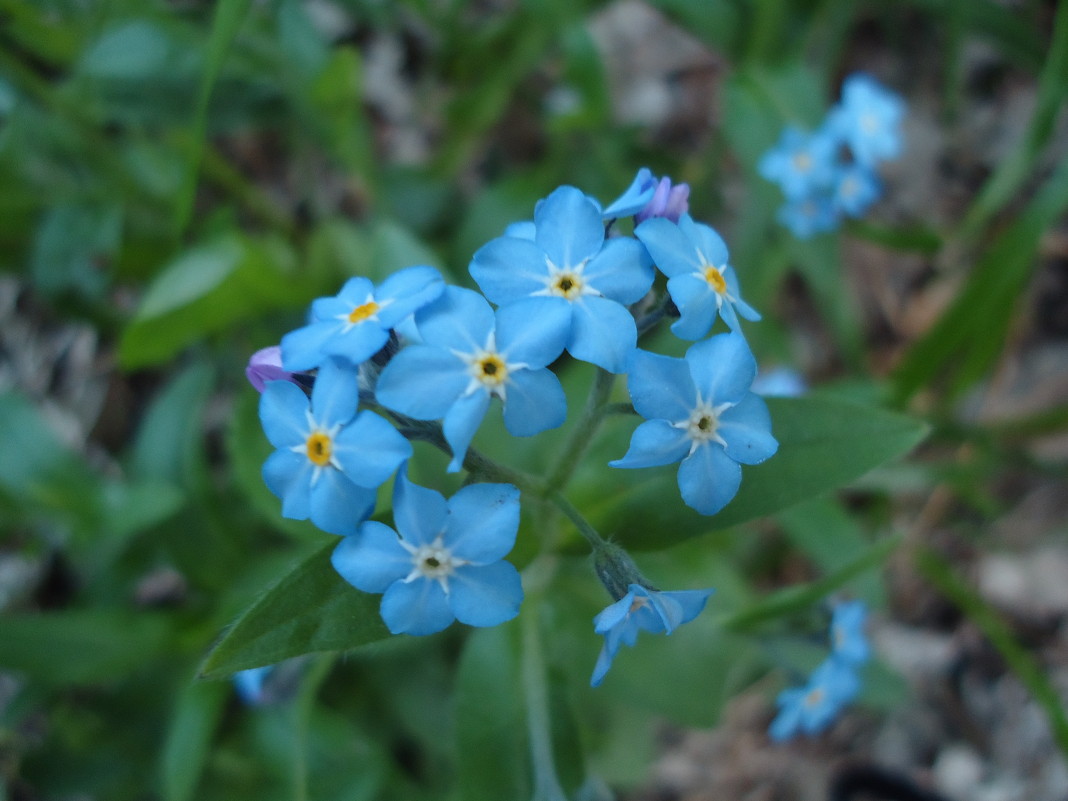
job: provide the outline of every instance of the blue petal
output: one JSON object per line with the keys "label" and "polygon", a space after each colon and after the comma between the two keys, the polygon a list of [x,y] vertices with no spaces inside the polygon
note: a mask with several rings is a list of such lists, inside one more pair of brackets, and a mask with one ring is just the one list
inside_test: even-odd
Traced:
{"label": "blue petal", "polygon": [[456,619],[465,624],[483,627],[494,626],[516,617],[523,599],[523,593],[520,576],[514,566],[505,561],[498,561],[492,564],[481,566],[468,565],[456,568],[449,579],[449,602]]}
{"label": "blue petal", "polygon": [[622,373],[625,369],[628,356],[635,350],[637,335],[634,319],[626,308],[606,298],[587,296],[573,303],[573,310],[571,334],[567,349],[575,358],[592,363],[614,373]]}
{"label": "blue petal", "polygon": [[326,357],[324,348],[342,329],[342,324],[335,320],[325,320],[320,322],[316,322],[288,333],[281,339],[282,366],[288,371],[310,370],[318,366]]}
{"label": "blue petal", "polygon": [[278,450],[269,456],[262,467],[262,476],[270,491],[283,501],[282,516],[293,519],[307,519],[310,513],[311,504],[310,497],[310,479],[312,471],[312,463],[303,455],[287,450]]}
{"label": "blue petal", "polygon": [[509,484],[489,483],[470,484],[460,490],[448,500],[449,513],[442,542],[458,558],[477,564],[484,564],[502,559],[514,546],[520,518],[519,489]]}
{"label": "blue petal", "polygon": [[562,297],[533,297],[518,300],[503,307],[496,312],[496,345],[499,352],[505,356],[507,361],[522,363],[532,368],[546,367],[560,356],[570,335],[572,312],[571,304]]}
{"label": "blue petal", "polygon": [[705,280],[691,273],[674,276],[669,279],[667,287],[670,295],[680,312],[680,319],[671,325],[671,331],[682,339],[696,340],[706,336],[715,321],[718,309],[717,294]]}
{"label": "blue petal", "polygon": [[723,276],[727,284],[728,292],[734,299],[732,303],[737,313],[746,319],[753,321],[760,321],[761,315],[741,298],[739,285],[736,273],[733,267],[729,266],[723,271]]}
{"label": "blue petal", "polygon": [[360,487],[351,481],[341,472],[331,467],[322,470],[317,481],[311,487],[310,519],[318,527],[324,531],[342,536],[354,534],[358,528],[372,513],[377,497],[375,490]]}
{"label": "blue petal", "polygon": [[765,403],[759,396],[748,392],[739,403],[720,414],[717,431],[726,443],[726,454],[739,463],[749,465],[759,464],[777,452],[778,444],[770,432],[771,420]]}
{"label": "blue petal", "polygon": [[704,267],[698,257],[695,245],[687,238],[678,225],[665,218],[651,218],[640,224],[635,230],[634,234],[646,247],[659,270],[670,278],[677,275],[699,271]]}
{"label": "blue petal", "polygon": [[626,595],[604,609],[593,618],[595,633],[604,634],[622,624],[627,620],[635,595],[634,587],[639,585],[631,585],[631,589]]}
{"label": "blue petal", "polygon": [[449,409],[443,420],[443,429],[446,440],[453,452],[453,458],[447,468],[447,472],[457,472],[462,468],[463,460],[469,445],[482,420],[489,405],[490,394],[480,389],[468,395],[460,397]]}
{"label": "blue petal", "polygon": [[486,297],[493,303],[504,304],[546,289],[550,281],[545,252],[532,241],[513,237],[500,237],[489,242],[476,252],[469,266],[470,274]]}
{"label": "blue petal", "polygon": [[446,628],[455,618],[449,606],[447,597],[438,581],[419,578],[409,583],[398,581],[394,583],[386,590],[381,603],[381,616],[392,633],[397,634],[405,633],[419,636],[433,634]]}
{"label": "blue petal", "polygon": [[604,239],[604,227],[600,211],[579,189],[562,185],[536,206],[535,214],[535,243],[546,253],[553,264],[560,268],[576,267],[599,252]]}
{"label": "blue petal", "polygon": [[382,282],[375,294],[377,301],[383,307],[379,314],[381,326],[387,329],[392,328],[403,319],[441,295],[445,288],[444,280],[437,269],[427,266],[414,266],[394,272]]}
{"label": "blue petal", "polygon": [[711,443],[707,443],[700,446],[689,456],[682,461],[678,474],[678,483],[683,500],[688,506],[705,515],[712,515],[724,508],[736,494],[741,482],[741,467],[727,456],[721,446]]}
{"label": "blue petal", "polygon": [[396,532],[384,524],[374,521],[369,521],[360,526],[356,535],[343,537],[332,553],[331,561],[334,568],[343,579],[361,591],[373,593],[384,593],[393,582],[405,578],[413,568],[412,556],[400,545]]}
{"label": "blue petal", "polygon": [[731,303],[727,302],[722,305],[720,312],[722,318],[732,332],[741,333],[741,329],[740,322],[736,313],[734,307]]}
{"label": "blue petal", "polygon": [[[652,595],[655,607],[657,600],[664,606],[662,612],[666,629],[669,633],[679,626],[695,619],[704,608],[714,589],[710,589],[660,592]],[[667,607],[668,600],[672,606]]]}
{"label": "blue petal", "polygon": [[332,322],[340,328],[344,324],[339,318],[348,316],[354,307],[363,303],[363,299],[354,302],[345,300],[338,296],[333,296],[315,299],[311,305],[308,320],[308,325],[319,322]]}
{"label": "blue petal", "polygon": [[721,236],[713,229],[705,224],[695,223],[687,213],[680,217],[679,227],[688,240],[693,243],[704,257],[704,263],[721,269],[727,264],[729,257],[727,246]]}
{"label": "blue petal", "polygon": [[703,400],[716,405],[723,403],[735,403],[741,400],[749,390],[756,373],[756,362],[744,337],[737,333],[717,335],[705,341],[697,343],[688,349],[685,359],[689,366],[695,385]]}
{"label": "blue petal", "polygon": [[634,430],[628,451],[623,458],[611,461],[608,465],[618,468],[640,468],[665,465],[679,461],[687,455],[691,446],[691,441],[685,430],[673,426],[665,420],[656,419],[642,423]]}
{"label": "blue petal", "polygon": [[566,419],[566,395],[557,377],[548,369],[522,370],[512,373],[507,388],[507,397],[503,412],[506,428],[513,436],[531,436],[562,425]]}
{"label": "blue petal", "polygon": [[367,361],[386,345],[389,339],[389,334],[380,321],[367,319],[354,325],[347,332],[340,327],[336,334],[322,345],[322,354],[343,359],[354,365]]}
{"label": "blue petal", "polygon": [[370,279],[362,276],[356,276],[348,279],[336,297],[345,303],[345,309],[346,313],[354,307],[364,304],[374,297],[374,286]]}
{"label": "blue petal", "polygon": [[611,666],[613,660],[618,651],[618,647],[614,651],[609,649],[607,641],[603,646],[599,654],[591,679],[590,687],[599,687]]}
{"label": "blue petal", "polygon": [[403,539],[415,545],[429,545],[444,531],[448,516],[448,507],[444,497],[437,491],[418,485],[411,481],[405,470],[398,473],[393,492],[393,512],[394,522]]}
{"label": "blue petal", "polygon": [[442,418],[471,380],[463,361],[448,351],[428,345],[414,345],[405,348],[388,363],[380,375],[375,390],[378,402],[389,409],[420,420],[429,420]]}
{"label": "blue petal", "polygon": [[298,386],[287,381],[271,381],[266,384],[259,403],[259,415],[263,429],[270,443],[277,448],[288,448],[305,443],[308,433],[306,414],[308,407],[308,398]]}
{"label": "blue petal", "polygon": [[629,237],[615,237],[606,242],[603,249],[590,261],[583,273],[583,278],[595,289],[606,297],[626,305],[637,302],[647,293],[652,285],[655,275],[651,259],[645,247],[636,240]]}
{"label": "blue petal", "polygon": [[603,219],[614,219],[634,215],[646,206],[653,196],[656,189],[657,183],[652,173],[648,168],[641,167],[629,187],[603,211]]}
{"label": "blue petal", "polygon": [[628,390],[635,410],[646,419],[661,419],[677,422],[687,419],[697,404],[697,393],[687,361],[641,350],[635,350],[629,361]]}
{"label": "blue petal", "polygon": [[371,411],[362,411],[353,422],[343,428],[335,438],[333,452],[347,477],[357,485],[368,488],[376,488],[386,481],[412,453],[412,446],[399,432],[383,418]]}
{"label": "blue petal", "polygon": [[356,414],[359,398],[359,387],[356,369],[335,358],[330,358],[323,363],[317,374],[311,397],[311,408],[315,422],[328,428],[337,423],[348,423]]}
{"label": "blue petal", "polygon": [[522,221],[510,224],[506,227],[504,236],[513,237],[534,241],[535,237],[535,223],[531,220],[526,221]]}
{"label": "blue petal", "polygon": [[449,286],[437,300],[420,310],[416,315],[416,323],[423,341],[443,349],[450,350],[454,349],[466,353],[484,348],[490,333],[494,328],[494,314],[490,306],[482,296],[473,290]]}
{"label": "blue petal", "polygon": [[[803,702],[800,696],[804,695],[802,691],[790,690],[789,693],[801,693],[796,700],[792,695],[787,698],[780,711],[771,724],[768,731],[770,738],[778,742],[782,742],[794,736],[800,729],[802,720]],[[784,699],[784,693],[779,699]]]}

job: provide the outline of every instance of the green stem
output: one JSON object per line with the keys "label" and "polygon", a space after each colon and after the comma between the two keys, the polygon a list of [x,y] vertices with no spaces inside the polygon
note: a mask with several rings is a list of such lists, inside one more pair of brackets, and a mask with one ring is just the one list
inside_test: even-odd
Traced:
{"label": "green stem", "polygon": [[521,618],[523,651],[522,678],[526,706],[528,731],[534,777],[534,788],[532,801],[567,801],[567,797],[558,779],[553,754],[549,712],[549,703],[546,673],[539,632],[538,607],[536,599],[527,598],[527,606]]}
{"label": "green stem", "polygon": [[600,550],[607,545],[606,541],[602,538],[596,530],[570,502],[558,491],[553,490],[546,496],[576,527],[581,535],[585,538],[595,552]]}
{"label": "green stem", "polygon": [[587,448],[604,414],[604,409],[611,392],[615,377],[612,373],[599,368],[582,415],[576,424],[571,438],[552,471],[546,484],[547,493],[562,489],[570,478]]}

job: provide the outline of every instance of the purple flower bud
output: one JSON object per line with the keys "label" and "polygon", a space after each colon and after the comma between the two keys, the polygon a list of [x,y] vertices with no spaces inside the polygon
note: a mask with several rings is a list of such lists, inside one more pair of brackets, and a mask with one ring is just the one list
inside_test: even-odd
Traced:
{"label": "purple flower bud", "polygon": [[662,177],[656,186],[653,196],[649,201],[635,216],[636,223],[655,217],[663,217],[677,223],[681,215],[688,212],[688,199],[691,187],[684,183],[673,186],[670,178]]}
{"label": "purple flower bud", "polygon": [[294,374],[285,370],[281,367],[281,350],[277,345],[257,350],[250,358],[245,372],[249,381],[258,392],[262,393],[266,382],[276,380],[294,381]]}

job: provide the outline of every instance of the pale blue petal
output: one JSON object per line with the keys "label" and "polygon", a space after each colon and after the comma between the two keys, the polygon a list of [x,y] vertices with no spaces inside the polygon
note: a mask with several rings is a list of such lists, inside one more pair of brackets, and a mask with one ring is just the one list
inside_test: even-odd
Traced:
{"label": "pale blue petal", "polygon": [[449,580],[449,602],[456,619],[465,624],[483,627],[494,626],[516,617],[523,599],[523,593],[520,576],[515,567],[506,561],[498,561],[492,564],[481,566],[468,565],[456,568]]}
{"label": "pale blue petal", "polygon": [[662,419],[674,422],[686,420],[697,404],[697,393],[689,367],[685,360],[635,349],[628,364],[628,389],[634,409],[646,419]]}
{"label": "pale blue petal", "polygon": [[618,650],[618,646],[615,651],[610,650],[607,643],[602,646],[591,678],[590,687],[599,687],[611,666],[613,660]]}
{"label": "pale blue petal", "polygon": [[603,298],[589,296],[572,303],[573,309],[571,336],[566,348],[575,358],[592,363],[614,373],[620,373],[625,370],[627,359],[636,347],[637,334],[634,319],[626,308],[613,301]]}
{"label": "pale blue petal", "polygon": [[736,313],[735,309],[732,304],[728,302],[723,304],[720,309],[720,313],[722,318],[732,332],[741,333],[740,326],[740,322]]}
{"label": "pale blue petal", "polygon": [[688,506],[705,515],[712,515],[724,508],[737,493],[741,480],[741,467],[729,457],[719,445],[712,443],[707,443],[698,447],[695,452],[682,461],[678,474],[678,483],[683,500]]}
{"label": "pale blue petal", "polygon": [[520,516],[519,490],[510,484],[490,483],[479,483],[469,485],[459,490],[448,502],[449,513],[443,537],[443,544],[457,557],[476,564],[484,564],[500,560],[512,550],[518,529]]}
{"label": "pale blue petal", "polygon": [[269,456],[262,467],[262,476],[269,490],[282,500],[282,516],[291,519],[307,519],[310,513],[310,479],[313,466],[306,456],[287,450],[278,450]]}
{"label": "pale blue petal", "polygon": [[506,428],[513,436],[531,436],[562,425],[566,419],[566,396],[558,378],[548,369],[522,370],[511,374],[507,389],[507,397],[503,411]]}
{"label": "pale blue petal", "polygon": [[671,325],[671,329],[674,334],[683,339],[696,340],[705,336],[711,328],[716,318],[718,307],[717,294],[705,280],[691,273],[687,273],[670,278],[667,286],[669,294],[680,312],[680,319]]}
{"label": "pale blue petal", "polygon": [[609,462],[610,466],[618,468],[641,468],[665,465],[679,461],[687,455],[691,446],[691,441],[685,430],[674,427],[665,420],[652,420],[643,423],[636,428],[632,436],[629,448],[624,457]]}
{"label": "pale blue petal", "polygon": [[736,332],[718,335],[690,347],[685,356],[698,391],[704,400],[714,405],[738,402],[748,393],[756,372],[756,362],[744,337]]}
{"label": "pale blue petal", "polygon": [[463,361],[446,350],[427,345],[413,345],[405,348],[388,363],[379,376],[375,391],[378,402],[392,410],[416,419],[430,420],[442,418],[449,408],[468,385],[470,377]]}
{"label": "pale blue petal", "polygon": [[603,211],[603,219],[614,219],[634,215],[646,206],[652,198],[656,189],[657,183],[652,173],[648,168],[641,167],[629,187]]}
{"label": "pale blue petal", "polygon": [[288,333],[281,339],[282,366],[288,371],[310,370],[318,366],[326,357],[323,348],[342,330],[342,324],[335,320],[325,320],[320,322],[316,322]]}
{"label": "pale blue petal", "polygon": [[546,289],[549,283],[549,275],[545,252],[532,241],[513,237],[500,237],[489,242],[476,252],[469,266],[469,272],[485,296],[493,303],[504,304]]}
{"label": "pale blue petal", "polygon": [[360,524],[364,522],[372,513],[377,496],[374,490],[358,486],[337,469],[327,468],[322,470],[317,481],[311,486],[311,508],[309,517],[315,525],[326,532],[343,536],[354,534]]}
{"label": "pale blue petal", "polygon": [[513,237],[534,241],[535,237],[535,223],[530,219],[529,221],[522,221],[510,224],[506,227],[504,236]]}
{"label": "pale blue petal", "polygon": [[661,599],[670,599],[673,603],[673,614],[670,622],[669,631],[696,618],[703,610],[709,598],[715,590],[709,589],[672,591],[657,593]]}
{"label": "pale blue petal", "polygon": [[340,328],[343,322],[336,318],[347,317],[354,307],[362,304],[364,300],[354,302],[345,300],[337,296],[317,298],[312,302],[308,320],[308,324],[328,321],[332,322]]}
{"label": "pale blue petal", "polygon": [[386,525],[375,521],[369,521],[360,526],[356,534],[344,537],[332,552],[331,561],[334,568],[344,580],[363,592],[384,593],[392,583],[407,576],[413,568],[412,556],[400,544],[396,533]]}
{"label": "pale blue petal", "polygon": [[346,331],[340,326],[336,334],[323,344],[321,352],[325,355],[341,358],[355,365],[367,361],[386,345],[389,339],[389,333],[380,321],[368,319],[354,325]]}
{"label": "pale blue petal", "polygon": [[392,328],[403,319],[441,295],[445,288],[444,280],[437,269],[427,266],[414,266],[394,272],[382,282],[375,294],[376,300],[382,307],[379,316],[381,326],[386,329]]}
{"label": "pale blue petal", "polygon": [[296,385],[287,381],[271,381],[266,384],[259,403],[259,415],[263,429],[270,443],[277,448],[287,448],[305,443],[308,433],[306,414],[308,407],[308,399],[304,392]]}
{"label": "pale blue petal", "polygon": [[[770,738],[778,742],[782,742],[794,736],[800,729],[802,720],[803,702],[802,697],[805,691],[797,690],[789,690],[779,696],[781,709],[771,724],[768,731]],[[798,697],[794,698],[795,693]]]}
{"label": "pale blue petal", "polygon": [[423,341],[436,347],[448,350],[454,349],[467,353],[484,348],[488,337],[494,326],[494,314],[488,302],[476,291],[449,286],[437,300],[421,309],[416,315],[416,323]]}
{"label": "pale blue petal", "polygon": [[759,396],[748,392],[739,403],[723,412],[719,417],[719,422],[717,431],[726,443],[726,454],[741,464],[754,465],[763,462],[777,451],[778,443],[771,433],[771,421],[766,404]]}
{"label": "pale blue petal", "polygon": [[535,207],[535,243],[546,253],[553,264],[560,268],[575,267],[598,253],[604,240],[604,227],[600,211],[579,189],[562,185]]}
{"label": "pale blue petal", "polygon": [[703,268],[703,264],[699,261],[695,245],[687,238],[678,225],[665,218],[652,218],[641,223],[635,230],[634,234],[647,248],[657,268],[670,278],[680,274],[696,272]]}
{"label": "pale blue petal", "polygon": [[627,306],[643,298],[652,285],[655,275],[651,259],[645,247],[638,241],[629,237],[615,237],[607,241],[602,249],[588,264],[583,272],[583,277],[590,285],[604,296]]}
{"label": "pale blue petal", "polygon": [[679,226],[685,236],[700,252],[704,257],[706,264],[719,268],[723,267],[728,262],[729,256],[726,244],[722,238],[714,229],[704,224],[694,222],[687,213],[680,217]]}
{"label": "pale blue petal", "polygon": [[359,398],[359,387],[356,369],[334,358],[330,358],[323,363],[317,374],[311,397],[311,407],[314,419],[318,424],[328,428],[337,423],[348,423],[356,414]]}
{"label": "pale blue petal", "polygon": [[386,591],[383,597],[380,610],[383,619],[390,631],[395,634],[405,633],[418,636],[433,634],[446,628],[455,618],[449,606],[447,597],[437,581],[420,578],[408,583],[398,581],[392,584]]}
{"label": "pale blue petal", "polygon": [[359,485],[368,488],[376,488],[386,481],[412,453],[412,445],[393,426],[380,416],[370,411],[362,411],[353,422],[343,428],[335,437],[333,454],[350,480]]}
{"label": "pale blue petal", "polygon": [[499,352],[510,362],[522,363],[532,368],[546,367],[560,356],[570,335],[572,312],[571,303],[560,297],[533,297],[519,300],[500,308],[496,314],[496,345]]}
{"label": "pale blue petal", "polygon": [[631,585],[631,590],[622,598],[605,608],[593,618],[595,634],[605,634],[626,621],[633,601],[635,592],[633,588],[638,585]]}
{"label": "pale blue petal", "polygon": [[374,286],[370,279],[362,276],[348,278],[336,297],[345,303],[344,309],[347,314],[352,308],[362,305],[374,296]]}
{"label": "pale blue petal", "polygon": [[453,458],[447,468],[447,472],[458,472],[462,467],[464,457],[468,447],[484,416],[490,401],[490,394],[480,389],[456,400],[445,415],[443,421],[443,429],[446,440],[453,452]]}
{"label": "pale blue petal", "polygon": [[393,517],[397,529],[405,540],[417,546],[430,544],[444,531],[448,516],[448,507],[444,497],[437,491],[418,485],[411,481],[405,470],[399,472],[394,485],[393,500]]}

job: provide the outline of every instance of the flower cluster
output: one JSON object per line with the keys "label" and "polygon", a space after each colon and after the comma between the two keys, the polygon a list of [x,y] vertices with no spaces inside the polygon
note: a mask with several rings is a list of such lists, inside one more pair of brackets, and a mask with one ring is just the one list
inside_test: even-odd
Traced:
{"label": "flower cluster", "polygon": [[897,158],[901,150],[900,124],[905,110],[903,101],[868,75],[858,73],[848,77],[843,84],[841,101],[829,113],[816,131],[806,131],[794,126],[787,126],[776,145],[764,154],[757,168],[762,176],[779,185],[786,199],[777,218],[799,238],[808,238],[816,234],[836,229],[842,217],[861,217],[880,195],[882,189],[875,169],[881,161]]}
{"label": "flower cluster", "polygon": [[[605,207],[575,187],[561,186],[536,204],[532,220],[515,223],[474,253],[468,271],[481,292],[447,285],[438,270],[422,265],[400,270],[377,285],[365,277],[350,278],[336,296],[315,300],[304,325],[251,357],[247,378],[261,394],[260,419],[274,451],[262,468],[266,484],[281,500],[283,517],[306,520],[342,538],[333,553],[333,568],[360,591],[382,594],[380,612],[390,632],[427,636],[457,621],[474,626],[495,626],[516,616],[524,595],[519,571],[505,559],[517,539],[521,492],[548,500],[561,489],[510,469],[492,468],[471,443],[496,399],[508,433],[525,438],[561,426],[567,415],[567,399],[555,370],[576,360],[597,366],[606,380],[625,373],[634,412],[643,417],[625,455],[609,464],[622,469],[679,464],[678,483],[683,501],[702,514],[715,514],[734,497],[742,477],[741,465],[757,464],[777,451],[765,402],[750,389],[758,367],[740,327],[761,316],[744,301],[723,238],[688,215],[689,187],[641,170],[621,197]],[[586,525],[579,528],[595,552],[599,575],[614,600],[595,620],[595,631],[606,638],[592,681],[599,684],[622,644],[634,645],[639,630],[667,634],[700,614],[712,589],[660,593],[641,576],[628,557]],[[408,479],[406,466],[418,438],[449,453],[448,471],[472,470],[466,485],[449,499]],[[639,334],[669,316],[673,333],[694,343],[680,360],[638,349]],[[380,487],[393,476],[392,527],[371,518]],[[634,236],[616,233],[614,220],[634,216]],[[658,299],[654,287],[658,269],[665,277],[666,296]],[[727,332],[711,333],[720,318]]]}
{"label": "flower cluster", "polygon": [[839,712],[855,698],[861,687],[857,671],[870,657],[870,649],[864,630],[867,614],[866,606],[860,601],[838,602],[833,608],[830,630],[831,649],[828,658],[814,670],[805,686],[786,689],[777,698],[779,713],[770,725],[769,733],[773,740],[781,741],[791,738],[799,731],[810,735],[820,733],[832,722]]}

